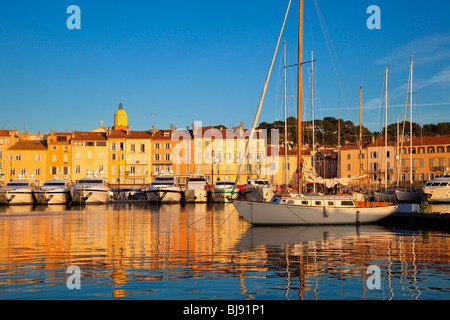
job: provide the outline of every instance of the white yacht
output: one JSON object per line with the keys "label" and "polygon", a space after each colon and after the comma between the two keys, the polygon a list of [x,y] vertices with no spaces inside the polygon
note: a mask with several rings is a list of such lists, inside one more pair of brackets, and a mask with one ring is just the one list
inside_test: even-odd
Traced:
{"label": "white yacht", "polygon": [[202,174],[191,174],[187,183],[187,187],[184,193],[185,198],[185,202],[208,202],[208,194],[209,186],[206,180],[206,176]]}
{"label": "white yacht", "polygon": [[422,189],[425,197],[430,203],[450,203],[450,172],[440,176],[432,180],[427,182]]}
{"label": "white yacht", "polygon": [[237,199],[239,195],[239,189],[236,187],[235,182],[229,181],[217,181],[214,186],[211,193],[211,197],[213,202],[230,202],[230,199]]}
{"label": "white yacht", "polygon": [[20,175],[19,175],[18,179],[9,181],[6,186],[0,189],[0,205],[27,205],[34,204],[35,200],[33,195],[33,191],[36,187],[34,177],[24,178]]}
{"label": "white yacht", "polygon": [[67,178],[63,179],[59,179],[55,176],[54,179],[49,180],[44,183],[41,187],[34,190],[34,195],[38,204],[68,204],[71,200],[71,196],[70,192],[72,187],[72,182]]}
{"label": "white yacht", "polygon": [[146,191],[147,198],[150,203],[180,203],[182,196],[182,190],[180,186],[176,182],[172,172],[169,173],[161,172],[161,174],[155,178],[151,184]]}
{"label": "white yacht", "polygon": [[110,188],[102,170],[98,176],[95,171],[93,175],[89,170],[86,177],[78,181],[76,185],[72,188],[71,193],[72,199],[72,203],[89,204],[104,204],[109,202]]}
{"label": "white yacht", "polygon": [[275,194],[272,186],[267,179],[258,178],[256,179],[249,179],[246,183],[244,193],[246,201],[247,200],[259,201],[263,201],[267,202],[271,200]]}

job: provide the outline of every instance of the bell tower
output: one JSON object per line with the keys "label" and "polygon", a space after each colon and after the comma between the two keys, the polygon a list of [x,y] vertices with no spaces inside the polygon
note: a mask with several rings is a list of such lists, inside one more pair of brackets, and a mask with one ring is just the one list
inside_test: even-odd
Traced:
{"label": "bell tower", "polygon": [[116,130],[123,130],[128,131],[127,114],[123,109],[123,106],[121,102],[119,105],[119,108],[116,112],[114,118],[114,125],[113,129]]}

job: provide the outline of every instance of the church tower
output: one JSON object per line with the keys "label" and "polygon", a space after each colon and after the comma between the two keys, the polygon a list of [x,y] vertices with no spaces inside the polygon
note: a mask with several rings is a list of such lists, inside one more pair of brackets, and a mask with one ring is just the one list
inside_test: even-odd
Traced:
{"label": "church tower", "polygon": [[123,109],[123,107],[122,103],[119,104],[119,108],[116,112],[114,118],[114,125],[113,129],[116,130],[121,130],[128,131],[127,114]]}

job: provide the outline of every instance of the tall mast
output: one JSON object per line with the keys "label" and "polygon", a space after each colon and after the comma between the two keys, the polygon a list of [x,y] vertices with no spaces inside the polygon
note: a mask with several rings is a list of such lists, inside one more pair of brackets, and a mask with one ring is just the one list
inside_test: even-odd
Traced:
{"label": "tall mast", "polygon": [[338,163],[337,168],[338,172],[337,177],[340,178],[340,162],[341,164],[340,155],[340,146],[341,142],[340,125],[340,104],[338,104]]}
{"label": "tall mast", "polygon": [[388,67],[386,67],[385,84],[386,88],[385,86],[385,192],[387,189],[387,172],[388,168],[387,167],[388,163],[387,156],[387,152],[388,132],[387,125],[388,127],[387,120],[387,113],[388,99],[387,95],[388,79]]}
{"label": "tall mast", "polygon": [[298,185],[298,194],[302,193],[302,182],[301,167],[302,145],[302,129],[301,122],[302,124],[301,109],[302,106],[301,101],[302,73],[302,45],[303,23],[303,0],[299,0],[299,12],[298,35],[298,71],[297,94],[297,124],[298,150],[297,163]]}
{"label": "tall mast", "polygon": [[413,86],[412,88],[413,74],[413,57],[411,57],[410,64],[410,190],[412,193],[413,189],[412,169],[413,162],[412,161],[412,143],[413,133],[412,128],[413,130],[412,121],[412,94]]}
{"label": "tall mast", "polygon": [[[314,99],[314,57],[313,50],[311,50],[311,85],[312,105],[312,143],[313,147],[312,160],[312,166],[315,170],[315,120]],[[313,193],[317,192],[316,191],[316,186],[314,181],[313,186]]]}
{"label": "tall mast", "polygon": [[[360,85],[360,121],[359,140],[359,175],[362,175],[362,85]],[[362,181],[360,178],[360,192],[362,188]]]}
{"label": "tall mast", "polygon": [[284,135],[285,158],[285,164],[284,168],[285,176],[285,188],[287,188],[288,182],[287,161],[287,110],[287,94],[286,81],[287,83],[286,76],[286,68],[287,70],[286,61],[286,41],[284,41],[284,112],[285,116],[284,127],[285,132]]}

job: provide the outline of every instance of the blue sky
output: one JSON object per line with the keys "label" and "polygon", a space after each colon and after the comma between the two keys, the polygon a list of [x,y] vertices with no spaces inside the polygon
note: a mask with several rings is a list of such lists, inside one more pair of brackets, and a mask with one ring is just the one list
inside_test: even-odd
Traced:
{"label": "blue sky", "polygon": [[[202,121],[204,125],[238,126],[242,120],[250,128],[258,104],[287,5],[289,0],[248,0],[100,1],[75,0],[41,1],[1,1],[0,8],[0,128],[41,132],[75,130],[93,130],[103,120],[106,126],[111,125],[119,103],[123,103],[132,130],[148,130],[152,125],[158,128],[184,128],[194,121]],[[342,118],[359,124],[359,85],[363,85],[363,123],[372,130],[380,130],[384,124],[383,96],[385,67],[389,67],[389,123],[396,122],[398,114],[403,121],[410,57],[414,55],[414,97],[413,120],[422,124],[450,121],[450,23],[446,15],[450,8],[447,2],[435,0],[424,1],[350,0],[346,1],[318,0],[304,0],[304,60],[308,60],[312,48],[316,59],[314,89],[317,120],[327,116],[337,117],[340,103]],[[259,122],[283,119],[282,51],[280,46]],[[297,1],[293,0],[282,40],[288,43],[288,64],[296,64],[297,30]],[[365,24],[369,16],[366,11],[371,4],[381,8],[381,30],[369,30]],[[78,5],[81,10],[81,30],[68,30],[66,22],[70,15],[66,11],[69,5]],[[304,67],[304,120],[311,120],[309,65]],[[288,76],[288,115],[295,115],[295,69],[290,69]],[[325,24],[319,24],[316,3]]]}

